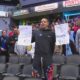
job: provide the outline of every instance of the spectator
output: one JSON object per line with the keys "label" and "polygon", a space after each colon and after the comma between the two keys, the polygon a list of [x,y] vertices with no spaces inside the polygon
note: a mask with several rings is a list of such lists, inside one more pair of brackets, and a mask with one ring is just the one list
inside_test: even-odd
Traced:
{"label": "spectator", "polygon": [[[41,20],[40,29],[41,30],[38,30],[34,31],[32,35],[33,35],[32,38],[32,42],[35,42],[35,51],[34,56],[35,54],[33,62],[33,68],[34,70],[32,75],[35,77],[42,77],[42,74],[45,78],[45,80],[52,80],[52,73],[53,69],[52,71],[53,68],[52,63],[52,58],[54,50],[55,42],[55,35],[49,28],[49,23],[48,19],[44,18]],[[51,76],[51,79],[48,78],[50,78]]]}
{"label": "spectator", "polygon": [[74,30],[73,32],[72,27],[69,26],[70,31],[69,29],[70,41],[70,47],[73,54],[78,54],[77,50],[76,49],[74,37]]}
{"label": "spectator", "polygon": [[[55,45],[55,48],[54,53],[58,55],[62,55],[63,46],[62,48],[62,46],[64,45]],[[55,31],[55,25],[58,25],[63,23],[61,19],[59,17],[54,24],[54,33]]]}
{"label": "spectator", "polygon": [[32,24],[32,30],[36,30],[36,24]]}
{"label": "spectator", "polygon": [[50,27],[53,32],[55,32],[54,24],[56,23],[53,22]]}
{"label": "spectator", "polygon": [[75,43],[73,42],[75,42],[74,39],[74,31],[73,31],[71,26],[70,25],[69,23],[69,31],[70,41],[69,39],[70,43],[69,44],[63,45],[63,54],[65,55],[78,54],[77,50],[76,49]]}
{"label": "spectator", "polygon": [[76,44],[76,48],[80,56],[80,29],[78,29],[76,33],[76,39],[75,37]]}
{"label": "spectator", "polygon": [[80,29],[80,19],[78,19],[75,23],[73,27],[74,33],[74,38],[75,40],[77,30]]}
{"label": "spectator", "polygon": [[15,44],[18,39],[19,32],[17,27],[14,27],[12,32],[9,33],[9,53],[15,53],[14,50],[14,48]]}
{"label": "spectator", "polygon": [[2,35],[0,37],[0,55],[6,56],[6,62],[8,62],[9,55],[8,52],[8,38],[7,33],[4,29],[2,32]]}

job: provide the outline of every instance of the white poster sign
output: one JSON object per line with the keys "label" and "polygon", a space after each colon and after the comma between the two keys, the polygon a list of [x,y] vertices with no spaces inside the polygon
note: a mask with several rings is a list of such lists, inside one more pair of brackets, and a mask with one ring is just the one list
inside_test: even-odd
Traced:
{"label": "white poster sign", "polygon": [[69,38],[68,27],[68,23],[64,23],[64,24],[55,25],[55,29],[56,39],[56,45],[58,45],[69,44]]}
{"label": "white poster sign", "polygon": [[27,53],[31,55],[32,57],[33,58],[34,58],[35,46],[35,42],[30,45],[32,46],[31,50],[27,50]]}
{"label": "white poster sign", "polygon": [[22,45],[27,46],[31,44],[32,31],[32,26],[26,25],[27,26],[23,25],[25,26],[21,25],[23,26],[19,26],[20,36],[19,34],[18,41],[18,45]]}

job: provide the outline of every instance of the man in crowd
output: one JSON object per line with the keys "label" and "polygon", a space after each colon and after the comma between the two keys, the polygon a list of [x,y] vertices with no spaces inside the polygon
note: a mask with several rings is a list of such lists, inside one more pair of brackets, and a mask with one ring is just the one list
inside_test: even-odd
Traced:
{"label": "man in crowd", "polygon": [[34,30],[32,36],[32,42],[35,42],[35,51],[34,55],[35,53],[33,63],[33,69],[32,76],[35,77],[44,77],[45,79],[46,80],[52,80],[52,70],[53,72],[52,58],[54,50],[55,42],[55,35],[49,28],[49,23],[48,19],[44,18],[41,20],[40,26],[40,30]]}
{"label": "man in crowd", "polygon": [[80,29],[78,29],[76,33],[76,37],[75,40],[76,44],[76,48],[80,56]]}
{"label": "man in crowd", "polygon": [[6,56],[6,62],[8,62],[9,55],[8,52],[8,38],[7,33],[4,29],[2,32],[2,35],[0,37],[0,55],[5,56]]}
{"label": "man in crowd", "polygon": [[13,27],[12,33],[11,31],[9,34],[9,53],[13,53],[14,55],[14,48],[15,44],[18,39],[19,32],[17,27]]}

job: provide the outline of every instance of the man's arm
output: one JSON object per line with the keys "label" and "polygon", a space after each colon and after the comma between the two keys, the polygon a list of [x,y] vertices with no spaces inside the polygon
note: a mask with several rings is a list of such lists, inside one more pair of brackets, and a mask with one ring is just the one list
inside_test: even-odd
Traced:
{"label": "man's arm", "polygon": [[52,37],[53,35],[53,54],[54,52],[56,40],[56,37],[54,31]]}

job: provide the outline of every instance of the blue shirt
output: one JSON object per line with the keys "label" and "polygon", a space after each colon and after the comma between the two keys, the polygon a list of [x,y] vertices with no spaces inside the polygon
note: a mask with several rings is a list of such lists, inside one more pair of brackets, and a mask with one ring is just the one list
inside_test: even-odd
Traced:
{"label": "blue shirt", "polygon": [[8,47],[7,43],[8,37],[6,35],[5,37],[1,36],[0,39],[0,47],[5,48],[3,49],[7,49],[7,45]]}

